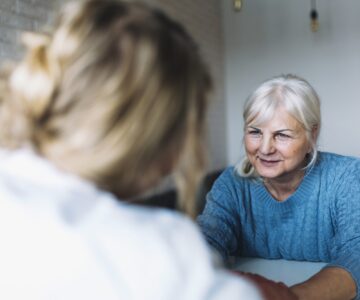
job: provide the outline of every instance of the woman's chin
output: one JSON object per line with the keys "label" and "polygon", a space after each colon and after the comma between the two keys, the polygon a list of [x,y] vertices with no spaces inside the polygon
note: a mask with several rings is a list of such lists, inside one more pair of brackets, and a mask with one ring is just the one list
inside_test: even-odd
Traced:
{"label": "woman's chin", "polygon": [[263,178],[273,179],[278,177],[281,176],[282,173],[277,170],[271,169],[266,168],[268,169],[258,168],[260,169],[256,169],[257,173]]}

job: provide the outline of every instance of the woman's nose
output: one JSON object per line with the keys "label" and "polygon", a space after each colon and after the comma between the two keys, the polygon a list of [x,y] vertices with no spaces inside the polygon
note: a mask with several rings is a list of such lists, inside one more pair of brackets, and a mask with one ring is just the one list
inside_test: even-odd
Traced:
{"label": "woman's nose", "polygon": [[272,138],[270,137],[263,137],[261,141],[261,143],[259,149],[260,153],[265,154],[263,155],[271,154],[275,151],[274,142]]}

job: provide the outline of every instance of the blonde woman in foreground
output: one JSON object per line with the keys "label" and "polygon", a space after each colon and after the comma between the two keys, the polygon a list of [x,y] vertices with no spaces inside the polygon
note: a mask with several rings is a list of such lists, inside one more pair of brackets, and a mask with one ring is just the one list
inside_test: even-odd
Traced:
{"label": "blonde woman in foreground", "polygon": [[191,213],[192,199],[203,165],[202,136],[210,79],[192,40],[182,27],[160,12],[139,4],[129,4],[108,0],[68,3],[61,14],[54,31],[48,34],[27,34],[24,39],[28,49],[22,61],[2,74],[0,113],[0,234],[1,238],[0,299],[87,299],[182,299],[260,299],[259,294],[252,284],[225,271],[215,269],[211,262],[211,256],[197,229],[191,220],[179,214],[162,210],[141,208],[121,201],[135,196],[149,189],[170,173],[175,173],[184,209]]}

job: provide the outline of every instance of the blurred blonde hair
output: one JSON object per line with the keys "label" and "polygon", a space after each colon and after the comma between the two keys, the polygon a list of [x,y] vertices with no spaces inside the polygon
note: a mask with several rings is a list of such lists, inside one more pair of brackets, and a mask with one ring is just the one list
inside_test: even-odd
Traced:
{"label": "blurred blonde hair", "polygon": [[[304,79],[296,75],[289,74],[278,76],[264,82],[250,95],[245,104],[243,113],[244,129],[252,122],[262,123],[268,121],[273,115],[280,105],[299,122],[306,132],[307,139],[311,146],[311,153],[308,154],[306,168],[312,167],[316,161],[318,152],[317,147],[317,139],[320,129],[321,122],[320,101],[318,95],[312,86]],[[257,173],[246,156],[236,167],[237,172],[242,176],[247,177],[258,177]],[[313,134],[315,129],[316,135]]]}
{"label": "blurred blonde hair", "polygon": [[[98,186],[121,196],[136,194],[142,180],[156,181],[175,168],[176,180],[180,193],[181,207],[192,215],[195,191],[205,165],[203,134],[207,97],[211,84],[211,79],[194,42],[183,28],[160,11],[135,3],[128,3],[112,0],[91,0],[82,2],[70,2],[64,7],[53,32],[46,34],[28,34],[23,37],[28,50],[26,56],[13,70],[2,75],[0,117],[0,142],[2,146],[13,148],[29,145],[60,168],[76,174],[93,182]],[[165,160],[170,160],[168,169],[162,170]]]}

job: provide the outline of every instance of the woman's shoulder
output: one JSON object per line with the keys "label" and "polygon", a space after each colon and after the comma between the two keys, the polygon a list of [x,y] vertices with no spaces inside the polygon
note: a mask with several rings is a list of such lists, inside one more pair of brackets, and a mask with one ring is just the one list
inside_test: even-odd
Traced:
{"label": "woman's shoulder", "polygon": [[247,191],[254,189],[260,183],[254,179],[243,177],[235,171],[237,167],[231,166],[226,168],[223,172],[217,179],[212,186],[209,193],[207,195],[207,200],[212,199],[217,199],[223,204],[228,202],[228,200],[230,204],[234,199],[238,199],[243,198],[248,194]]}
{"label": "woman's shoulder", "polygon": [[243,176],[239,174],[236,167],[234,166],[228,166],[228,167],[224,169],[224,170],[218,178],[217,182],[218,181],[219,181],[223,183],[232,184],[243,184],[250,183],[252,182],[251,178],[248,178]]}
{"label": "woman's shoulder", "polygon": [[318,159],[318,165],[319,165],[323,168],[330,168],[339,170],[340,169],[346,169],[352,166],[356,168],[360,168],[360,158],[358,157],[328,152],[319,152]]}
{"label": "woman's shoulder", "polygon": [[[95,234],[97,249],[101,248],[108,261],[111,261],[113,271],[119,272],[120,278],[126,278],[128,282],[144,287],[135,293],[143,293],[142,290],[146,291],[147,286],[160,297],[147,297],[153,299],[168,298],[176,292],[181,299],[195,299],[198,295],[206,293],[214,299],[224,299],[228,296],[232,297],[237,294],[250,293],[252,299],[258,299],[250,286],[238,279],[226,274],[215,268],[213,262],[214,258],[197,226],[190,218],[178,212],[162,209],[120,204],[115,214],[111,217],[113,224],[105,224],[103,228],[99,234]],[[109,231],[113,232],[107,239],[106,237]],[[94,233],[91,229],[89,233],[94,238]],[[141,295],[143,296],[136,299],[144,299],[145,295]],[[101,224],[105,223],[100,219]]]}
{"label": "woman's shoulder", "polygon": [[[183,299],[193,299],[200,293],[206,293],[217,299],[221,299],[241,293],[247,292],[254,294],[254,291],[240,280],[227,276],[214,267],[214,258],[198,228],[192,220],[183,214],[165,209],[157,209],[120,204],[119,212],[125,220],[112,217],[113,224],[106,224],[101,231],[97,234],[90,230],[91,237],[96,239],[96,245],[111,263],[113,271],[117,272],[120,278],[125,277],[130,283],[137,283],[146,286],[150,284],[153,291],[158,295],[167,299],[175,292]],[[217,293],[219,297],[211,295]],[[135,293],[141,293],[141,289]],[[110,230],[112,234],[108,235]]]}
{"label": "woman's shoulder", "polygon": [[157,260],[161,261],[161,257],[168,253],[174,259],[178,251],[184,254],[192,255],[187,251],[183,251],[190,240],[192,247],[192,251],[199,252],[202,256],[206,255],[206,250],[202,240],[201,235],[194,223],[191,219],[179,212],[163,208],[148,207],[132,204],[110,201],[101,201],[97,212],[89,223],[88,232],[91,238],[95,238],[98,245],[114,245],[110,248],[114,249],[118,246],[120,246],[119,252],[124,252],[123,245],[127,244],[126,249],[131,249],[127,255],[119,256],[114,253],[114,259],[126,257],[127,261],[132,257],[136,257],[145,252],[153,255],[147,259]]}
{"label": "woman's shoulder", "polygon": [[319,158],[325,160],[344,161],[360,161],[360,157],[353,156],[351,155],[347,155],[336,153],[324,151],[319,151]]}
{"label": "woman's shoulder", "polygon": [[352,156],[348,156],[340,154],[333,153],[327,152],[319,152],[318,159],[315,168],[319,169],[322,177],[325,176],[329,178],[331,182],[338,181],[345,181],[351,177],[360,177],[360,158]]}

